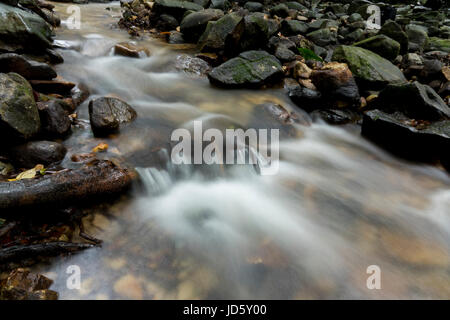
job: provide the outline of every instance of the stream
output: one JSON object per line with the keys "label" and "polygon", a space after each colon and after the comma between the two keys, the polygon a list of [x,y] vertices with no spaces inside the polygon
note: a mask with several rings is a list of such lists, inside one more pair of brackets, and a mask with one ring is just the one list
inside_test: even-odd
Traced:
{"label": "stream", "polygon": [[[175,68],[179,54],[196,54],[195,49],[187,45],[170,45],[161,40],[149,37],[134,41],[150,50],[151,57],[136,59],[112,55],[112,48],[116,43],[131,40],[127,32],[116,27],[121,12],[119,2],[114,3],[81,5],[81,30],[67,29],[67,8],[73,4],[54,3],[63,23],[56,31],[56,41],[65,60],[55,70],[66,80],[82,84],[89,89],[91,96],[77,109],[79,118],[87,123],[86,128],[80,127],[64,142],[69,150],[63,164],[70,166],[71,151],[88,152],[101,141],[109,144],[107,156],[120,156],[136,167],[141,177],[142,186],[111,204],[97,205],[94,213],[84,218],[86,232],[104,241],[103,246],[36,268],[55,281],[51,289],[57,291],[62,299],[430,299],[450,299],[450,177],[437,167],[409,163],[395,158],[361,137],[358,128],[333,126],[312,119],[291,103],[282,88],[259,90],[228,90],[212,88],[206,77],[196,77]],[[279,172],[275,175],[258,175],[252,166],[178,166],[170,163],[169,136],[174,129],[191,126],[194,120],[202,120],[204,127],[216,128],[265,126],[269,120],[254,106],[269,102],[276,103],[295,113],[299,119],[287,136],[281,139]],[[104,95],[113,95],[126,101],[137,110],[138,118],[116,135],[103,139],[94,138],[89,128],[88,100]],[[368,277],[367,268],[373,265],[379,266],[381,273],[381,289],[368,289],[366,282]],[[81,289],[72,289],[67,286],[67,267],[80,266]]]}

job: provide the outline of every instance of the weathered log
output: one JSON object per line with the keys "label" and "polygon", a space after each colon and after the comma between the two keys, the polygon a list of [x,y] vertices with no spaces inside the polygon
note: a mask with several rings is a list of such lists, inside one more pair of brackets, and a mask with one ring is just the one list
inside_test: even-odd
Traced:
{"label": "weathered log", "polygon": [[33,206],[65,206],[71,203],[79,203],[80,200],[121,192],[128,188],[137,175],[133,169],[119,166],[108,160],[94,160],[77,169],[70,169],[54,174],[35,179],[25,179],[17,181],[0,183],[0,209],[12,209]]}
{"label": "weathered log", "polygon": [[56,256],[62,254],[74,253],[75,252],[95,247],[96,246],[92,244],[82,243],[60,242],[46,242],[48,243],[43,243],[28,245],[18,245],[0,249],[0,264],[6,263],[17,262],[24,259],[34,258],[44,256],[49,257]]}

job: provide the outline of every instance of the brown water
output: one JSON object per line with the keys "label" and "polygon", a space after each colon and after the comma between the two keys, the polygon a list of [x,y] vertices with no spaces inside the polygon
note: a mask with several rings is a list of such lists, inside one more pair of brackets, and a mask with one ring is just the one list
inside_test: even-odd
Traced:
{"label": "brown water", "polygon": [[[137,166],[146,192],[134,192],[131,197],[123,197],[114,204],[101,206],[83,220],[89,233],[104,240],[103,246],[40,268],[56,281],[52,288],[60,293],[61,299],[166,299],[247,298],[251,299],[410,298],[450,299],[450,179],[446,173],[434,167],[410,164],[392,157],[359,136],[357,130],[309,122],[307,116],[289,102],[281,89],[254,91],[213,89],[206,78],[193,77],[177,70],[174,65],[178,55],[195,52],[182,46],[172,46],[155,39],[145,38],[137,41],[152,51],[150,58],[134,59],[110,55],[111,47],[117,42],[130,40],[128,34],[115,26],[120,14],[118,3],[81,5],[82,30],[68,30],[64,25],[57,30],[57,38],[70,48],[61,51],[66,61],[57,67],[58,73],[68,80],[87,85],[93,97],[108,94],[120,96],[136,108],[139,118],[116,136],[101,140],[93,138],[88,126],[77,129],[65,143],[70,149],[64,164],[70,165],[70,153],[87,151],[103,140],[110,145],[107,156],[122,157]],[[261,110],[254,106],[264,102],[275,102],[296,113],[302,120],[281,144],[279,174],[271,176],[260,176],[249,166],[192,168],[176,166],[169,162],[168,140],[172,130],[181,126],[189,127],[195,119],[203,119],[204,126],[226,128],[233,126],[248,127],[262,125]],[[366,286],[368,265],[378,265],[381,269],[381,290],[369,290]],[[68,290],[66,268],[77,264],[81,269],[81,290]],[[88,119],[86,102],[78,108],[81,119]],[[56,9],[65,19],[67,5],[56,3]]]}

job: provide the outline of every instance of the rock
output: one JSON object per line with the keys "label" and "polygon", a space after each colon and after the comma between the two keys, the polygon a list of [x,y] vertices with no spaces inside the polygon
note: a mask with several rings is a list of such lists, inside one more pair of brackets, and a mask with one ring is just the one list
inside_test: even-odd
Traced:
{"label": "rock", "polygon": [[163,31],[167,31],[176,30],[176,29],[179,25],[178,21],[174,16],[166,14],[161,14],[159,17],[157,22],[155,26],[158,30]]}
{"label": "rock", "polygon": [[432,88],[427,85],[420,84],[419,82],[415,81],[416,82],[396,85],[389,85],[379,93],[378,99],[376,101],[378,108],[389,112],[400,111],[410,118],[424,120],[438,120],[444,118],[450,118],[450,109],[442,99]]}
{"label": "rock", "polygon": [[198,42],[200,50],[203,52],[235,52],[239,47],[239,43],[244,30],[244,19],[239,13],[228,14],[216,21],[209,21],[205,30]]}
{"label": "rock", "polygon": [[263,48],[267,45],[268,40],[279,30],[280,26],[279,22],[274,19],[267,19],[263,13],[258,12],[256,13],[252,13],[246,16],[244,20],[245,26],[245,30],[242,37],[240,42],[241,50],[244,51]]}
{"label": "rock", "polygon": [[288,95],[291,100],[298,106],[304,110],[308,112],[318,109],[324,108],[325,105],[323,101],[321,93],[317,91],[297,85],[292,87],[288,88]]}
{"label": "rock", "polygon": [[407,67],[409,66],[416,65],[421,65],[423,64],[423,60],[422,59],[418,54],[414,53],[409,53],[405,55],[403,61],[402,59],[402,64]]}
{"label": "rock", "polygon": [[322,67],[320,70],[313,70],[311,78],[312,82],[327,99],[333,101],[336,99],[341,101],[348,102],[354,105],[359,105],[360,99],[359,91],[351,71],[345,63],[330,62]]}
{"label": "rock", "polygon": [[62,80],[31,80],[29,81],[34,90],[38,91],[39,92],[48,94],[53,93],[59,94],[62,95],[66,95],[70,94],[70,91],[75,87],[74,83]]}
{"label": "rock", "polygon": [[284,4],[278,4],[270,9],[270,14],[273,16],[277,16],[283,18],[287,17],[289,14],[289,8]]}
{"label": "rock", "polygon": [[450,40],[448,39],[444,39],[436,37],[430,37],[428,40],[428,42],[426,48],[427,51],[442,51],[448,53],[450,53]]}
{"label": "rock", "polygon": [[263,11],[264,6],[263,5],[263,4],[256,2],[255,2],[250,1],[245,3],[244,8],[248,10],[250,12],[259,12]]}
{"label": "rock", "polygon": [[363,19],[363,18],[360,14],[355,12],[356,13],[352,13],[347,20],[349,22],[347,23],[352,23],[360,21],[364,20]]}
{"label": "rock", "polygon": [[331,44],[335,44],[337,41],[337,32],[333,30],[330,28],[323,28],[325,29],[320,29],[307,34],[307,37],[318,46],[326,46]]}
{"label": "rock", "polygon": [[207,9],[202,11],[192,13],[183,18],[180,25],[180,30],[183,34],[185,39],[189,41],[196,42],[204,32],[209,21],[216,21],[224,16],[223,11],[218,9]]}
{"label": "rock", "polygon": [[119,99],[110,97],[103,97],[89,101],[89,114],[91,126],[94,134],[98,135],[112,133],[119,129],[120,124],[133,121],[137,115],[135,110],[125,102]]}
{"label": "rock", "polygon": [[364,37],[365,34],[363,29],[359,28],[352,32],[351,32],[345,36],[345,40],[351,42],[357,42],[361,41]]}
{"label": "rock", "polygon": [[313,120],[321,119],[329,124],[334,125],[340,125],[359,122],[361,119],[361,115],[354,111],[347,109],[325,109],[321,110],[316,110],[311,113],[311,116]]}
{"label": "rock", "polygon": [[425,47],[427,44],[428,40],[428,36],[426,30],[421,26],[410,24],[406,26],[406,32],[408,36],[409,41],[409,45],[408,50],[414,52],[422,52]]}
{"label": "rock", "polygon": [[181,55],[177,56],[176,63],[175,67],[179,70],[181,70],[189,74],[197,76],[205,76],[211,69],[210,65],[205,61],[203,59],[192,57],[188,55]]}
{"label": "rock", "polygon": [[265,51],[247,51],[242,53],[237,57],[232,59],[213,69],[208,75],[208,77],[211,83],[218,86],[230,88],[255,87],[281,80],[283,76],[283,71],[280,61]]}
{"label": "rock", "polygon": [[147,48],[139,46],[132,42],[123,42],[116,44],[114,47],[114,54],[128,57],[139,58],[143,58],[148,57],[150,56],[150,52]]}
{"label": "rock", "polygon": [[38,105],[39,113],[43,130],[51,136],[58,137],[62,137],[66,135],[70,131],[71,127],[71,122],[67,112],[60,102],[53,100],[46,102],[40,102],[36,105]]}
{"label": "rock", "polygon": [[137,174],[133,169],[108,160],[100,160],[94,159],[77,169],[70,169],[35,179],[24,179],[16,181],[0,183],[0,208],[3,210],[16,210],[17,208],[56,207],[66,207],[71,204],[78,204],[82,201],[91,200],[98,200],[99,196],[113,195],[128,189],[133,181],[137,179]]}
{"label": "rock", "polygon": [[381,34],[382,35],[377,35],[356,43],[354,43],[354,46],[358,46],[364,48],[373,52],[388,60],[393,61],[399,55],[400,49],[400,44],[396,41],[392,39],[385,35]]}
{"label": "rock", "polygon": [[450,146],[450,121],[446,120],[432,123],[428,122],[423,122],[411,119],[398,112],[391,114],[378,110],[373,110],[365,113],[362,126],[362,134],[366,137],[395,154],[410,160],[432,162],[439,160],[443,163],[448,163],[449,158],[448,153]]}
{"label": "rock", "polygon": [[159,16],[162,14],[166,14],[172,16],[180,22],[186,11],[190,10],[194,11],[198,11],[203,10],[203,7],[199,5],[192,2],[187,1],[169,0],[155,0],[152,8],[152,12]]}
{"label": "rock", "polygon": [[6,73],[13,72],[19,74],[27,79],[33,79],[50,80],[56,77],[57,75],[53,68],[45,63],[37,62],[33,60],[26,60],[23,56],[13,53],[0,54],[0,73]]}
{"label": "rock", "polygon": [[21,268],[13,270],[4,281],[4,285],[0,287],[0,300],[57,300],[58,296],[57,292],[47,289],[53,284],[52,280],[40,274],[32,273],[28,270]]}
{"label": "rock", "polygon": [[185,41],[182,33],[177,31],[171,31],[167,38],[168,43],[173,44],[183,44],[187,41]]}
{"label": "rock", "polygon": [[400,70],[390,62],[382,57],[366,49],[354,46],[346,46],[342,45],[337,47],[334,51],[332,58],[333,61],[345,62],[349,67],[358,84],[359,85],[373,87],[373,89],[384,86],[390,83],[399,83],[406,82],[406,79]]}
{"label": "rock", "polygon": [[47,166],[54,163],[58,163],[63,160],[67,151],[65,147],[61,144],[56,142],[48,141],[33,141],[25,144],[17,146],[10,150],[11,157],[13,158],[14,162],[26,168],[34,168],[37,164],[41,164]]}
{"label": "rock", "polygon": [[400,44],[400,54],[405,54],[408,50],[408,37],[406,33],[404,32],[399,24],[393,21],[387,21],[381,28],[379,32],[379,34],[383,34],[396,41]]}
{"label": "rock", "polygon": [[[15,73],[4,74],[0,72],[0,131],[2,136],[15,139],[29,139],[38,133],[40,129],[40,120],[32,89],[29,83],[21,76]],[[3,145],[7,139],[2,139]]]}
{"label": "rock", "polygon": [[0,3],[0,49],[7,51],[14,51],[22,49],[22,50],[42,52],[47,48],[50,48],[52,40],[51,37],[52,33],[50,25],[38,15],[15,7],[13,7]]}
{"label": "rock", "polygon": [[301,34],[305,34],[308,30],[308,25],[307,23],[296,20],[283,20],[282,24],[281,25],[281,31],[283,35],[287,36]]}
{"label": "rock", "polygon": [[307,79],[311,77],[312,71],[306,64],[300,61],[296,61],[293,70],[293,77],[296,79],[300,78]]}
{"label": "rock", "polygon": [[211,0],[211,3],[210,8],[213,9],[219,9],[224,11],[228,11],[231,7],[231,5],[230,1],[226,0]]}

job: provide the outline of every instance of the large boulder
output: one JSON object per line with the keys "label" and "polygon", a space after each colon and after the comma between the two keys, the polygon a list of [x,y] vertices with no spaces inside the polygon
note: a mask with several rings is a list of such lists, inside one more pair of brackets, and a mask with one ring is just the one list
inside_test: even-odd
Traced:
{"label": "large boulder", "polygon": [[62,161],[65,156],[67,149],[61,144],[57,142],[49,141],[32,141],[25,144],[14,147],[10,152],[11,156],[14,160],[14,162],[26,168],[34,168],[37,164],[41,164],[45,166]]}
{"label": "large boulder", "polygon": [[204,32],[209,21],[216,21],[224,16],[223,11],[218,9],[207,9],[205,10],[191,13],[184,17],[180,25],[180,30],[183,34],[183,38],[189,41],[196,42],[203,33]]}
{"label": "large boulder", "polygon": [[269,39],[279,30],[280,26],[279,22],[274,19],[266,19],[264,13],[257,12],[245,16],[245,30],[240,43],[241,47],[243,51],[262,48],[266,46]]}
{"label": "large boulder", "polygon": [[213,69],[208,75],[208,77],[211,83],[218,86],[230,88],[253,87],[257,87],[280,80],[283,76],[283,70],[280,61],[265,51],[247,51],[242,53],[237,57],[232,59]]}
{"label": "large boulder", "polygon": [[238,46],[242,35],[244,31],[244,18],[238,13],[230,13],[216,21],[209,21],[207,25],[206,29],[200,38],[198,43],[199,45],[199,49],[203,52],[234,52],[239,48]]}
{"label": "large boulder", "polygon": [[385,148],[396,155],[412,160],[432,162],[440,160],[443,165],[450,171],[450,157],[448,151],[450,147],[450,121],[446,120],[431,123],[411,119],[399,112],[392,113],[388,113],[378,110],[372,110],[365,113],[362,126],[362,134],[366,137]]}
{"label": "large boulder", "polygon": [[405,29],[408,36],[409,41],[409,45],[408,50],[414,52],[419,51],[417,52],[422,52],[424,49],[428,42],[428,35],[425,28],[421,26],[412,24],[408,24]]}
{"label": "large boulder", "polygon": [[425,120],[438,120],[444,118],[450,118],[450,109],[442,99],[432,88],[427,85],[420,84],[419,82],[415,81],[416,82],[393,85],[389,85],[381,91],[376,102],[380,109],[392,112],[395,111],[400,111],[411,118]]}
{"label": "large boulder", "polygon": [[23,77],[15,73],[4,74],[0,72],[0,132],[3,138],[8,137],[7,139],[2,139],[2,144],[8,141],[12,138],[23,139],[29,139],[39,132],[40,128],[40,119],[38,111],[31,86]]}
{"label": "large boulder", "polygon": [[52,35],[51,26],[43,19],[39,16],[19,8],[13,7],[0,3],[0,49],[7,51],[23,50],[41,52],[51,47]]}
{"label": "large boulder", "polygon": [[382,87],[388,84],[406,82],[406,79],[400,69],[384,58],[366,49],[354,46],[348,46],[342,45],[335,48],[332,58],[332,61],[346,62],[359,85],[376,88],[377,87]]}
{"label": "large boulder", "polygon": [[171,0],[155,0],[154,4],[152,8],[152,12],[157,15],[166,14],[175,17],[179,22],[183,17],[187,10],[196,11],[204,10],[202,6],[192,2],[187,1]]}
{"label": "large boulder", "polygon": [[23,56],[13,53],[0,54],[0,72],[5,73],[13,72],[19,74],[27,79],[34,79],[49,80],[55,78],[57,75],[54,69],[45,63],[35,61],[26,59]]}
{"label": "large boulder", "polygon": [[353,44],[355,45],[369,50],[393,62],[399,54],[400,50],[400,44],[396,41],[392,39],[385,35],[377,35]]}
{"label": "large boulder", "polygon": [[102,97],[89,101],[89,111],[90,121],[93,132],[97,135],[108,134],[117,131],[121,123],[127,123],[133,121],[137,115],[136,111],[129,105],[125,102],[119,99],[111,97]]}
{"label": "large boulder", "polygon": [[42,129],[51,136],[57,137],[61,137],[66,135],[70,131],[71,127],[71,122],[68,113],[65,109],[61,102],[57,100],[50,100],[46,102],[38,102],[37,106],[38,106],[39,113],[41,120]]}
{"label": "large boulder", "polygon": [[382,27],[379,32],[379,34],[383,34],[396,41],[400,44],[400,52],[401,54],[405,54],[408,50],[408,35],[404,32],[399,24],[394,21],[387,21]]}

